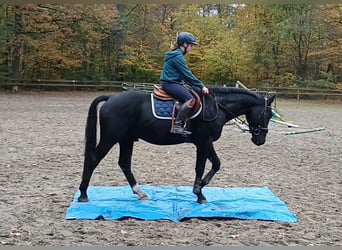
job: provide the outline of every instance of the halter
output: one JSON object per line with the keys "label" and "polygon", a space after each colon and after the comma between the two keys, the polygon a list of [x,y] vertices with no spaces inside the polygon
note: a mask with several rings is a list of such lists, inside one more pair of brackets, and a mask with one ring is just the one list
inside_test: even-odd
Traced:
{"label": "halter", "polygon": [[[268,128],[266,127],[262,127],[260,124],[255,128],[249,125],[248,122],[242,120],[233,112],[227,107],[218,101],[217,100],[215,95],[215,100],[220,107],[225,111],[231,115],[235,118],[239,120],[242,124],[244,124],[248,125],[249,129],[249,131],[253,136],[257,136],[261,134],[261,132],[265,132],[266,133],[268,132]],[[264,118],[266,114],[266,110],[268,109],[272,109],[272,107],[267,105],[267,99],[266,97],[264,98],[265,104],[265,105],[263,109],[258,117],[260,117],[261,114],[263,117]]]}

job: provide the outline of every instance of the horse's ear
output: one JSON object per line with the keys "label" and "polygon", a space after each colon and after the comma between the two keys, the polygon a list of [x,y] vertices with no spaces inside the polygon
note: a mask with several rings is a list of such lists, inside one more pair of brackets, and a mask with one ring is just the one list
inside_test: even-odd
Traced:
{"label": "horse's ear", "polygon": [[268,106],[270,106],[273,102],[275,98],[275,94],[271,94],[273,95],[269,95],[268,94],[267,99]]}

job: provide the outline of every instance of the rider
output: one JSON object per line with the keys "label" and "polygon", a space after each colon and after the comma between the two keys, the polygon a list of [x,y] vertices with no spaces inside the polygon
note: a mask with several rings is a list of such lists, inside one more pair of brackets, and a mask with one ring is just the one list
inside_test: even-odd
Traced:
{"label": "rider", "polygon": [[192,50],[193,46],[198,44],[194,36],[188,32],[182,32],[178,34],[176,42],[171,51],[167,52],[165,56],[163,69],[160,78],[164,90],[174,98],[183,103],[179,110],[171,133],[186,135],[191,134],[191,132],[184,129],[184,123],[195,103],[195,99],[187,88],[182,84],[185,82],[193,86],[199,87],[203,94],[208,94],[209,91],[200,80],[196,78],[188,67],[184,56]]}

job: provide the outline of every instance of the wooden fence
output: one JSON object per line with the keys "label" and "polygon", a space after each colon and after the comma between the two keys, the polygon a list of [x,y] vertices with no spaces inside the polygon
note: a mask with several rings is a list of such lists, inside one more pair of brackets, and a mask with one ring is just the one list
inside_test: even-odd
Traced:
{"label": "wooden fence", "polygon": [[[342,100],[342,90],[337,89],[315,88],[311,88],[289,87],[259,87],[257,88],[250,88],[250,90],[263,93],[275,93],[277,97],[296,98],[297,100],[304,99],[311,99],[315,98],[320,99],[337,99]],[[236,86],[237,87],[247,88],[244,84],[239,81],[237,81]]]}
{"label": "wooden fence", "polygon": [[280,87],[274,87],[270,89],[278,94],[276,95],[279,97],[295,98],[298,100],[306,98],[314,99],[312,98],[327,99],[337,99],[342,100],[342,90],[334,89],[312,88],[286,87],[288,88]]}
{"label": "wooden fence", "polygon": [[0,88],[4,90],[10,90],[14,91],[25,90],[63,90],[61,91],[68,90],[77,91],[84,90],[88,90],[92,91],[96,90],[100,91],[105,90],[114,92],[123,91],[121,86],[122,82],[116,81],[88,81],[66,80],[39,80],[41,79],[33,80],[12,80],[5,81],[0,81]]}
{"label": "wooden fence", "polygon": [[[65,80],[15,80],[12,79],[0,81],[0,90],[9,90],[13,91],[28,90],[54,90],[91,91],[99,91],[120,92],[124,90],[136,90],[144,92],[151,92],[153,89],[153,85],[159,83],[142,83],[118,81],[87,81]],[[306,98],[331,99],[337,99],[342,100],[342,90],[314,88],[281,87],[273,87],[267,88],[259,87],[257,88],[250,88],[250,90],[263,93],[269,93],[267,92],[275,93],[277,97],[295,98],[298,100]],[[241,87],[248,88],[238,80],[237,80],[236,87]]]}

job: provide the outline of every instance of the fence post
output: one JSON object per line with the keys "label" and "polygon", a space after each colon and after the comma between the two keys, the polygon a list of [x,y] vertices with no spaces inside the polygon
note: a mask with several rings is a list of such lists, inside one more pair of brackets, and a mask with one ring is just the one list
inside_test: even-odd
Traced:
{"label": "fence post", "polygon": [[300,93],[298,92],[300,92],[298,87],[297,90],[297,101],[299,101],[299,99]]}

